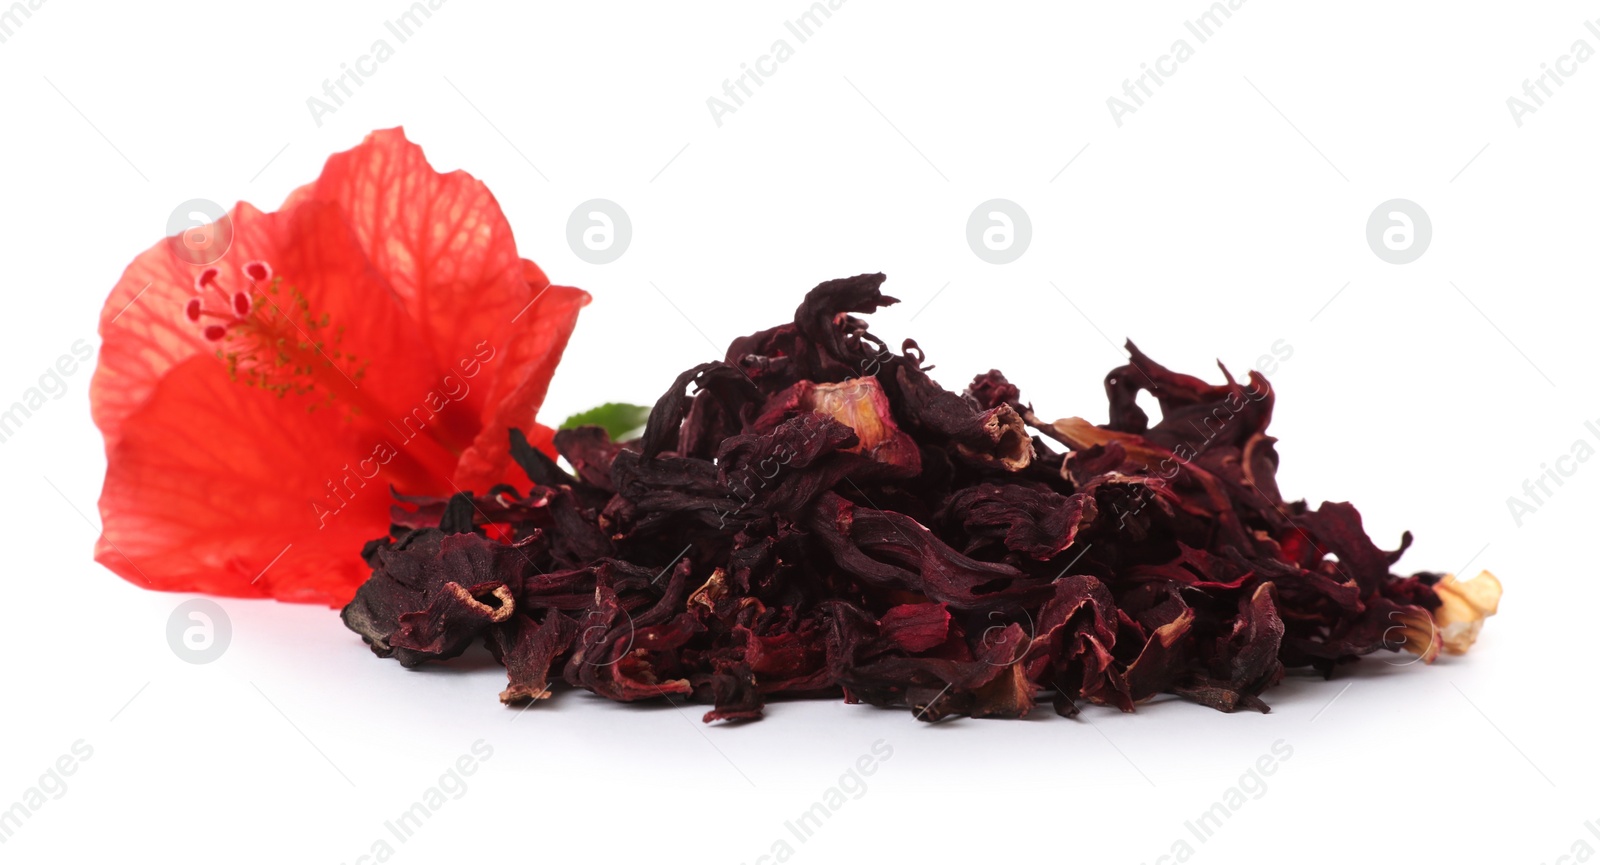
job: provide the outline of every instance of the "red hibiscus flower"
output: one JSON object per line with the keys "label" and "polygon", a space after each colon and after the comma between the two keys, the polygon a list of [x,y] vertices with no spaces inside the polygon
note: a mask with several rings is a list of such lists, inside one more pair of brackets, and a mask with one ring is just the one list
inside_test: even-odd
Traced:
{"label": "red hibiscus flower", "polygon": [[92,416],[106,438],[107,472],[99,505],[104,528],[95,558],[125,579],[151,588],[343,605],[369,572],[355,551],[388,529],[391,485],[401,493],[439,495],[523,480],[509,458],[508,429],[517,427],[553,456],[552,431],[534,420],[587,293],[551,284],[537,265],[518,256],[511,230],[489,189],[465,172],[436,173],[399,128],[372,133],[359,147],[330,157],[319,180],[300,188],[273,214],[240,202],[225,221],[202,230],[219,246],[231,227],[231,241],[222,257],[199,265],[170,239],[157,244],[133,261],[106,302],[98,328],[103,342],[91,389]]}

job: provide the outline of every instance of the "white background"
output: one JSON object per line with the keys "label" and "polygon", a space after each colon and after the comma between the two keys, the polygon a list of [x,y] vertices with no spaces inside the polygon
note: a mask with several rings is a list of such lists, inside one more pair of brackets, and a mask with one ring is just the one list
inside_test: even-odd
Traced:
{"label": "white background", "polygon": [[[183,597],[142,591],[91,562],[103,452],[87,408],[88,367],[0,448],[3,469],[5,685],[0,809],[81,738],[94,748],[68,786],[0,847],[9,862],[89,861],[111,855],[181,861],[352,862],[477,739],[494,748],[468,787],[395,852],[395,862],[462,861],[495,850],[518,858],[753,863],[785,837],[803,862],[1030,859],[1152,864],[1181,837],[1200,861],[1559,861],[1580,839],[1600,849],[1593,687],[1598,460],[1585,465],[1518,527],[1505,502],[1600,420],[1595,378],[1596,107],[1600,62],[1587,62],[1518,128],[1505,102],[1588,33],[1595,4],[1247,3],[1204,45],[1183,28],[1206,4],[908,4],[849,0],[803,45],[783,29],[805,3],[537,5],[450,0],[319,128],[305,102],[381,37],[403,2],[214,4],[48,1],[0,46],[5,135],[0,137],[1,404],[10,405],[78,338],[96,344],[96,315],[125,264],[162,236],[171,209],[191,197],[271,207],[371,129],[403,124],[439,169],[468,168],[496,191],[527,257],[593,294],[546,403],[548,421],[608,399],[650,403],[680,369],[720,355],[729,338],[787,320],[805,289],[826,278],[882,269],[901,304],[871,318],[878,335],[917,338],[950,387],[994,366],[1004,370],[1042,415],[1106,419],[1101,381],[1128,336],[1163,364],[1217,380],[1216,358],[1240,374],[1280,339],[1294,348],[1274,377],[1285,495],[1357,503],[1380,546],[1417,533],[1401,570],[1495,570],[1507,596],[1472,655],[1426,668],[1370,659],[1331,683],[1297,676],[1265,695],[1273,713],[1229,715],[1166,700],[1127,715],[1092,707],[1078,720],[913,722],[908,714],[826,702],[774,704],[760,724],[709,728],[667,706],[624,707],[572,692],[520,715],[495,701],[503,673],[487,666],[414,672],[374,658],[328,609],[224,599],[234,641],[218,662],[193,667],[167,648],[166,619]],[[610,265],[583,264],[565,244],[565,221],[579,201],[610,198],[632,215],[633,245]],[[1367,248],[1364,224],[1379,201],[1411,198],[1431,214],[1433,243],[1416,263],[1388,265]],[[969,212],[994,197],[1015,200],[1032,217],[1033,245],[1010,265],[982,263],[964,241]],[[866,787],[805,844],[784,829],[880,738],[894,749]],[[1203,844],[1185,829],[1281,738],[1294,749],[1267,786]],[[716,125],[705,101],[782,37],[796,50],[745,106]],[[1137,112],[1114,123],[1105,101],[1182,37],[1196,52]]]}

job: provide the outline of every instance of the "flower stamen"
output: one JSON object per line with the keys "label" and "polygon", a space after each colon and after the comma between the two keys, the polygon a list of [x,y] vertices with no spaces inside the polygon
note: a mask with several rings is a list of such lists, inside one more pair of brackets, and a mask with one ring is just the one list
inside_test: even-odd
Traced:
{"label": "flower stamen", "polygon": [[332,328],[328,314],[315,315],[302,291],[284,284],[265,261],[251,261],[242,266],[241,275],[250,287],[230,292],[223,285],[218,267],[205,268],[196,279],[197,295],[185,304],[184,317],[198,326],[205,340],[218,343],[217,357],[225,363],[231,380],[286,396],[302,396],[320,391],[323,399],[309,408],[332,404],[337,394],[350,396],[354,413],[361,400],[354,398],[367,364],[339,348],[344,328]]}

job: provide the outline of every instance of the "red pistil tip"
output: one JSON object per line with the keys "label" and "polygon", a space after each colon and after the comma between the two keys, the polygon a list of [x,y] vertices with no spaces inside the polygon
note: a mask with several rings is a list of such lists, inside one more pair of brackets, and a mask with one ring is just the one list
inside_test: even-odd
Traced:
{"label": "red pistil tip", "polygon": [[271,271],[269,267],[266,263],[259,261],[251,261],[246,264],[244,268],[245,275],[251,280],[258,283],[268,281],[271,277]]}
{"label": "red pistil tip", "polygon": [[236,315],[242,318],[246,316],[251,312],[252,306],[252,302],[249,296],[245,292],[241,291],[235,293],[233,297],[233,307]]}
{"label": "red pistil tip", "polygon": [[198,275],[195,285],[197,291],[201,291],[215,283],[219,273],[219,269],[214,267],[207,267]]}
{"label": "red pistil tip", "polygon": [[185,316],[191,322],[198,322],[201,315],[202,304],[200,298],[194,298],[189,300],[185,307]]}
{"label": "red pistil tip", "polygon": [[226,330],[223,326],[217,325],[208,325],[203,332],[205,338],[210,341],[217,341],[222,339],[226,335]]}

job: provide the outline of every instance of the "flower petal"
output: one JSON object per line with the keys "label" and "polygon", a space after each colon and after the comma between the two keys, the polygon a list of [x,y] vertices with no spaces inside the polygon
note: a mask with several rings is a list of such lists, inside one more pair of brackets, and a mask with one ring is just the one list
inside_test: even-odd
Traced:
{"label": "flower petal", "polygon": [[345,427],[326,413],[287,412],[281,402],[306,397],[281,397],[230,382],[213,357],[195,356],[169,372],[141,409],[127,419],[119,442],[110,453],[100,507],[104,532],[95,552],[97,560],[126,579],[156,589],[334,604],[346,602],[368,573],[355,551],[385,523],[390,497],[384,475],[363,479],[375,465],[374,444],[359,452]]}
{"label": "flower petal", "polygon": [[454,479],[461,488],[483,490],[494,483],[518,478],[509,459],[508,426],[522,427],[534,445],[553,456],[552,432],[533,421],[575,322],[577,310],[588,302],[588,295],[575,289],[553,288],[539,266],[518,256],[512,232],[494,196],[483,183],[462,170],[441,174],[432,168],[420,147],[406,139],[402,128],[373,131],[360,146],[330,157],[319,180],[292,193],[284,208],[309,200],[331,201],[343,209],[373,265],[387,277],[413,318],[419,323],[436,366],[447,370],[481,361],[485,347],[504,356],[492,364],[493,386],[466,388],[459,406],[482,424]]}
{"label": "flower petal", "polygon": [[[164,240],[145,252],[127,270],[102,309],[100,329],[102,345],[91,389],[91,410],[110,451],[118,443],[123,422],[147,400],[163,375],[193,356],[214,356],[224,345],[206,340],[200,327],[186,318],[184,308],[196,294],[195,281],[207,267],[217,269],[226,294],[252,287],[242,273],[247,262],[267,261],[283,283],[307,298],[309,316],[328,316],[331,334],[322,339],[321,360],[340,371],[334,386],[352,392],[368,410],[399,417],[410,413],[442,374],[427,361],[418,328],[408,320],[397,296],[367,261],[337,208],[316,203],[287,212],[265,214],[243,202],[229,213],[235,239],[228,253],[205,268],[177,258]],[[268,297],[267,304],[289,306],[286,296]],[[203,298],[212,307],[225,306],[209,295]]]}
{"label": "flower petal", "polygon": [[[512,231],[493,195],[483,183],[461,170],[440,174],[429,165],[421,148],[405,138],[402,128],[371,132],[359,147],[329,157],[320,179],[292,193],[283,206],[286,210],[307,200],[336,203],[346,214],[358,240],[374,267],[386,276],[409,313],[424,329],[424,341],[440,369],[472,356],[474,346],[485,339],[496,345],[510,329],[511,320],[530,299]],[[482,408],[481,397],[470,400],[474,409]]]}
{"label": "flower petal", "polygon": [[[123,420],[147,399],[162,374],[195,354],[210,354],[216,347],[205,340],[198,327],[183,316],[184,307],[195,295],[195,281],[205,268],[177,256],[166,238],[136,258],[113,289],[102,310],[99,327],[102,340],[98,364],[91,386],[91,407],[94,420],[104,434],[108,450],[116,444]],[[270,219],[247,203],[240,203],[227,215],[234,235],[228,254],[210,267],[262,258],[279,248],[277,239],[270,236]]]}
{"label": "flower petal", "polygon": [[[492,361],[494,375],[482,418],[482,426],[471,448],[462,454],[453,480],[463,490],[484,491],[498,482],[521,483],[523,477],[510,458],[509,429],[521,429],[532,444],[554,458],[553,430],[535,421],[551,379],[575,325],[579,310],[590,302],[590,296],[581,290],[564,286],[549,286],[535,296],[499,356]],[[537,268],[528,261],[527,266],[536,272]]]}

